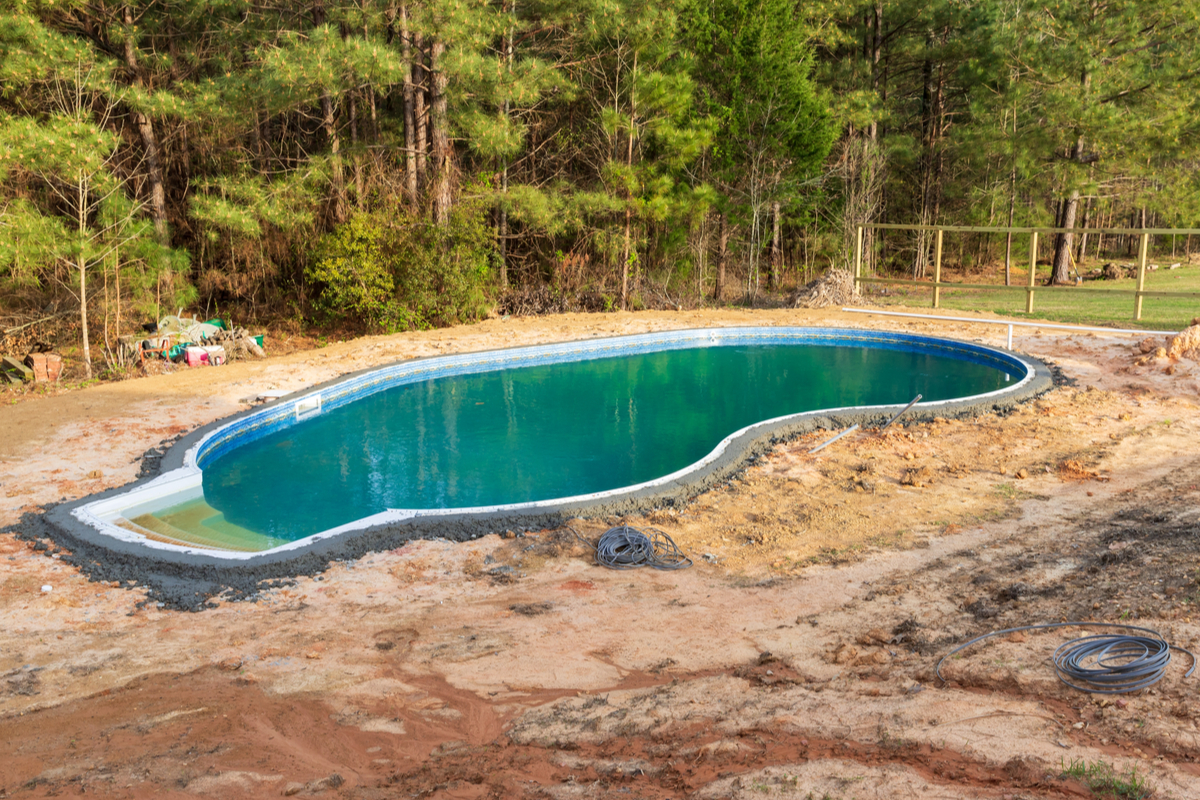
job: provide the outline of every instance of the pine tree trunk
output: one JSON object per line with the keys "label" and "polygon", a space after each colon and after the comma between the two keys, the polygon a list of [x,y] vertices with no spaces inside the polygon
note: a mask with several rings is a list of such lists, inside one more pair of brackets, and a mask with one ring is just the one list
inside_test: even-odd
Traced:
{"label": "pine tree trunk", "polygon": [[[626,311],[627,307],[628,284],[631,246],[632,195],[627,193],[625,215],[624,244],[621,271],[621,308]],[[626,165],[631,171],[633,150],[636,127],[636,92],[631,88],[630,93],[630,127],[627,139]],[[638,53],[635,49],[631,80],[631,87],[636,87],[638,60]]]}
{"label": "pine tree trunk", "polygon": [[[932,184],[933,178],[933,152],[936,126],[935,119],[933,80],[933,64],[931,60],[925,59],[922,66],[922,95],[921,106],[923,147],[919,224],[924,225],[932,224],[930,217]],[[928,231],[918,230],[916,234],[916,243],[912,273],[915,280],[924,277],[928,261],[929,241]],[[931,35],[926,35],[926,49],[932,50],[933,40]]]}
{"label": "pine tree trunk", "polygon": [[[497,235],[500,266],[499,275],[499,282],[501,289],[506,288],[508,279],[507,272],[507,247],[508,225],[507,207],[501,205],[498,216],[497,229]],[[506,70],[511,74],[514,50],[514,28],[509,28],[506,38],[505,49]],[[509,183],[509,163],[506,155],[503,159],[500,180],[500,188],[502,199],[507,197]],[[503,102],[502,112],[505,119],[509,119],[510,105],[507,96]],[[515,17],[516,9],[516,0],[508,7],[507,11]]]}
{"label": "pine tree trunk", "polygon": [[446,88],[449,81],[439,63],[445,49],[444,43],[435,40],[430,47],[430,67],[432,142],[433,167],[436,171],[434,178],[434,216],[437,223],[442,224],[448,222],[451,205],[451,185],[452,153],[448,128]]}
{"label": "pine tree trunk", "polygon": [[[179,154],[176,166],[185,184],[190,181],[190,145],[187,121],[181,121],[178,128],[179,136]],[[180,61],[176,43],[177,32],[172,20],[168,17],[168,51],[171,57],[171,79],[174,84],[178,84],[183,80],[178,65]],[[164,164],[169,160],[164,159]],[[164,172],[168,168],[164,166]]]}
{"label": "pine tree trunk", "polygon": [[[1074,237],[1074,233],[1062,233],[1056,238],[1050,285],[1068,283]],[[1060,226],[1064,228],[1073,228],[1077,217],[1080,194],[1078,189],[1074,188],[1064,202]],[[1070,153],[1070,161],[1082,165],[1084,161],[1084,136],[1078,135]],[[1086,96],[1090,83],[1090,73],[1085,70],[1081,78],[1081,92]]]}
{"label": "pine tree trunk", "polygon": [[[150,119],[140,111],[134,110],[131,116],[139,132],[143,144],[149,190],[149,199],[152,217],[157,239],[164,244],[168,244],[168,238],[165,196],[157,137]],[[127,29],[124,47],[125,60],[134,86],[141,86],[142,80],[137,64],[133,34],[133,20],[130,8],[126,6],[123,10],[124,23]]]}
{"label": "pine tree trunk", "polygon": [[[340,153],[340,141],[337,130],[332,98],[328,92],[324,90],[319,99],[322,116],[322,125],[331,153],[331,195],[329,205],[329,216],[335,224],[342,224],[346,218],[346,194],[343,170]],[[323,0],[316,0],[312,6],[312,17],[314,26],[322,26],[326,20],[326,11]]]}
{"label": "pine tree trunk", "polygon": [[[945,116],[946,106],[945,100],[946,72],[944,63],[940,63],[938,69],[938,79],[936,87],[933,137],[931,141],[931,147],[934,153],[934,170],[932,186],[933,196],[933,202],[931,224],[938,224],[940,217],[940,205],[944,194],[943,187],[945,167],[945,150],[940,143],[946,128]],[[944,45],[947,34],[943,34]]]}
{"label": "pine tree trunk", "polygon": [[263,144],[259,110],[256,107],[253,111],[253,124],[251,130],[251,135],[254,153],[254,160],[255,166],[260,175],[266,174],[266,170],[263,157]]}
{"label": "pine tree trunk", "polygon": [[[1010,194],[1007,221],[1007,227],[1012,229],[1014,220],[1016,192],[1015,186],[1016,178],[1015,164],[1010,174]],[[1005,286],[1011,286],[1012,241],[1013,235],[1010,229],[1006,234],[1005,251]]]}
{"label": "pine tree trunk", "polygon": [[324,129],[331,152],[331,188],[330,215],[333,222],[340,225],[346,221],[346,191],[343,170],[340,153],[340,141],[337,131],[332,99],[328,93],[323,93],[320,98]]}
{"label": "pine tree trunk", "polygon": [[718,250],[717,268],[713,294],[713,299],[718,302],[722,302],[725,284],[728,248],[729,228],[726,214],[720,214],[719,219]]}
{"label": "pine tree trunk", "polygon": [[405,155],[406,170],[405,181],[410,204],[416,209],[418,190],[418,175],[417,160],[415,95],[414,80],[417,67],[413,59],[412,49],[408,29],[408,8],[403,4],[400,8],[402,59],[407,66],[403,76],[403,88]]}
{"label": "pine tree trunk", "polygon": [[83,356],[86,376],[89,380],[93,377],[88,326],[87,310],[86,263],[84,256],[80,253],[77,257],[77,268],[79,272],[80,316],[82,335]]}
{"label": "pine tree trunk", "polygon": [[[506,208],[501,208],[500,210],[497,228],[497,233],[499,257],[499,283],[501,290],[508,286],[507,264],[507,252],[508,220]],[[508,169],[506,163],[501,175],[501,194],[506,196],[508,188]]]}
{"label": "pine tree trunk", "polygon": [[768,289],[773,291],[779,287],[780,279],[780,270],[782,258],[781,237],[781,201],[773,201],[772,206],[772,238],[770,262],[768,277]]}
{"label": "pine tree trunk", "polygon": [[625,220],[623,254],[621,272],[621,296],[620,300],[622,310],[627,310],[630,252],[631,244],[631,222],[632,212],[631,208],[627,203],[625,213]]}
{"label": "pine tree trunk", "polygon": [[427,184],[427,166],[429,117],[427,105],[427,81],[429,74],[426,67],[423,35],[414,34],[415,53],[413,62],[413,78],[415,85],[414,108],[416,123],[417,183],[420,189],[424,189]]}
{"label": "pine tree trunk", "polygon": [[[87,312],[86,259],[82,249],[76,254],[76,264],[79,274],[79,295],[83,353],[86,377],[90,380],[92,376],[92,370]],[[81,174],[76,183],[77,192],[76,199],[76,225],[78,238],[82,242],[87,235],[88,203],[88,189],[87,182]]]}
{"label": "pine tree trunk", "polygon": [[[1061,233],[1056,242],[1051,279],[1050,284],[1065,284],[1070,282],[1069,273],[1071,265],[1071,251],[1073,247],[1074,233]],[[1060,227],[1067,228],[1074,228],[1079,205],[1080,193],[1077,189],[1071,192],[1064,205]]]}
{"label": "pine tree trunk", "polygon": [[[1080,235],[1080,242],[1077,261],[1081,266],[1083,260],[1086,256],[1088,240],[1088,235],[1086,230]],[[1086,229],[1090,222],[1090,214],[1092,202],[1092,198],[1088,197],[1084,204],[1082,219],[1080,227]]]}
{"label": "pine tree trunk", "polygon": [[364,207],[364,181],[361,158],[358,152],[357,105],[355,94],[352,92],[349,99],[350,103],[349,113],[350,117],[350,126],[352,145],[352,156],[355,186],[355,200],[357,208],[361,211]]}
{"label": "pine tree trunk", "polygon": [[[868,223],[876,220],[876,212],[882,205],[882,198],[873,196],[882,193],[883,188],[877,174],[880,164],[877,157],[880,128],[878,120],[873,118],[866,129],[869,142],[868,157],[864,159],[862,178],[865,214],[861,222]],[[881,91],[882,71],[880,66],[882,53],[883,3],[877,2],[869,13],[868,26],[869,53],[872,92],[882,101],[886,93]],[[874,274],[883,258],[882,252],[877,259],[877,236],[882,246],[883,231],[865,227],[863,231],[863,267],[866,272]],[[769,283],[773,283],[778,278],[769,274]],[[777,268],[772,264],[772,271]]]}

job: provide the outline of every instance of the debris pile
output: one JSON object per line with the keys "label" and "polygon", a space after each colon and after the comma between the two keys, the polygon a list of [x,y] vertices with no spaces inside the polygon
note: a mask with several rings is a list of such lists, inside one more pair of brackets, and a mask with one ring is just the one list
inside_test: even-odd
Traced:
{"label": "debris pile", "polygon": [[121,337],[126,352],[144,363],[147,358],[159,358],[192,366],[224,364],[227,359],[251,356],[264,357],[262,336],[254,336],[244,328],[228,326],[222,319],[212,319],[202,322],[193,318],[170,315],[157,322],[142,326],[149,337],[142,339],[132,336]]}
{"label": "debris pile", "polygon": [[1088,273],[1087,277],[1092,279],[1115,280],[1124,279],[1132,277],[1136,274],[1136,266],[1131,264],[1127,265],[1113,262],[1109,262],[1099,268],[1093,269]]}
{"label": "debris pile", "polygon": [[44,383],[53,383],[58,381],[62,371],[62,359],[58,354],[41,351],[29,353],[23,360],[10,356],[0,357],[0,380],[16,385],[27,382]]}
{"label": "debris pile", "polygon": [[231,358],[235,358],[248,356],[265,357],[265,351],[259,342],[261,336],[252,336],[246,328],[236,327],[229,330],[222,330],[204,340],[213,345],[222,345]]}
{"label": "debris pile", "polygon": [[854,275],[847,269],[830,269],[822,276],[797,289],[789,299],[788,306],[795,308],[826,308],[824,307],[861,304],[865,302],[855,287]]}

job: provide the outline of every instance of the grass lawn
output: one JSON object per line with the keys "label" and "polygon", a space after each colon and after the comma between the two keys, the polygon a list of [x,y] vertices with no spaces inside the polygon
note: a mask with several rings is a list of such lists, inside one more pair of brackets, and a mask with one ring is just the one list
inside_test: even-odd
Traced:
{"label": "grass lawn", "polygon": [[[1179,330],[1189,325],[1193,318],[1200,317],[1200,296],[1171,298],[1144,297],[1141,321],[1133,320],[1135,279],[1103,280],[1084,280],[1084,288],[1105,290],[1103,293],[1075,292],[1068,288],[1045,290],[1040,286],[1050,275],[1050,265],[1039,265],[1032,318],[1049,320],[1072,324],[1167,330]],[[996,289],[942,289],[940,309],[996,313],[1002,316],[1025,317],[1025,285],[1028,279],[1027,268],[1012,269],[1012,289],[998,283]],[[1200,265],[1186,264],[1175,270],[1166,269],[1167,260],[1157,271],[1147,271],[1145,291],[1165,291],[1200,292]],[[887,286],[888,295],[875,294],[882,286],[868,284],[866,288],[872,302],[882,305],[932,306],[932,289],[909,286]],[[988,275],[973,274],[964,276],[961,271],[943,268],[943,282],[989,283],[995,281],[997,270]]]}

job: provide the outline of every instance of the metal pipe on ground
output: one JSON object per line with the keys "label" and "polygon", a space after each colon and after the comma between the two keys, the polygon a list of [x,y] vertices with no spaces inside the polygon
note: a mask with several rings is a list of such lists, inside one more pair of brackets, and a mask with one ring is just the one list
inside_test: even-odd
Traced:
{"label": "metal pipe on ground", "polygon": [[878,432],[881,434],[917,403],[921,400],[923,396],[922,394],[918,394],[914,399],[890,419]]}
{"label": "metal pipe on ground", "polygon": [[859,424],[856,423],[841,433],[812,449],[807,453],[814,454],[847,435],[853,432],[859,428]]}

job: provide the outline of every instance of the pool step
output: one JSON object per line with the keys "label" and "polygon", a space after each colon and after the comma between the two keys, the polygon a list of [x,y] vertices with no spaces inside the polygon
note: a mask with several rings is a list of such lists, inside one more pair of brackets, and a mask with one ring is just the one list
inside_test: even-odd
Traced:
{"label": "pool step", "polygon": [[226,520],[223,513],[211,507],[201,498],[152,514],[144,514],[128,521],[134,526],[144,529],[139,532],[161,541],[174,544],[204,548],[245,552],[259,552],[277,546],[283,542],[251,531]]}
{"label": "pool step", "polygon": [[113,522],[117,526],[138,534],[150,540],[174,545],[214,550],[222,548],[207,546],[162,534],[124,518],[118,518]]}

